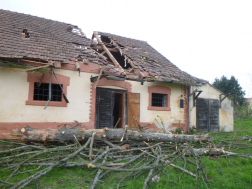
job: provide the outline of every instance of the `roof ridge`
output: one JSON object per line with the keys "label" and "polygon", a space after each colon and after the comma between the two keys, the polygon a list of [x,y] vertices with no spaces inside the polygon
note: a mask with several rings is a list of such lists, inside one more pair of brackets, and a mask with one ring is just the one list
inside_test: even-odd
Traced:
{"label": "roof ridge", "polygon": [[47,18],[37,16],[29,14],[22,13],[14,11],[7,10],[3,9],[0,9],[0,11],[6,11],[7,12],[20,14],[28,16],[35,17],[41,19],[45,19],[45,20],[57,22],[63,24],[74,26],[79,28],[80,29],[82,28],[77,27],[79,26],[68,23],[55,20],[54,20]]}
{"label": "roof ridge", "polygon": [[98,32],[98,35],[100,33],[112,35],[124,38],[134,40],[143,42],[148,44],[148,42],[143,40],[136,39],[134,38],[126,37],[119,35],[110,33],[97,31],[93,31],[96,32]]}

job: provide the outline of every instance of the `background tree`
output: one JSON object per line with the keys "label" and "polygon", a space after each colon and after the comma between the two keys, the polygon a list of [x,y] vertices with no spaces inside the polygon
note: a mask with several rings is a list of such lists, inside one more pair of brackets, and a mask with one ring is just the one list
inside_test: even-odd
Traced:
{"label": "background tree", "polygon": [[238,80],[233,76],[229,79],[223,75],[220,79],[216,78],[215,79],[214,83],[213,81],[213,86],[222,91],[224,94],[228,95],[229,98],[233,100],[236,105],[243,105],[243,104],[245,101],[245,96],[244,98],[245,93],[246,92],[242,90],[242,88],[238,82]]}

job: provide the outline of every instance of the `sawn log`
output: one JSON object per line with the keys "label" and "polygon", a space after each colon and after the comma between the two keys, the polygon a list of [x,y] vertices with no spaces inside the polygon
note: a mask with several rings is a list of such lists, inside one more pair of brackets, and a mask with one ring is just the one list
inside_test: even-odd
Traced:
{"label": "sawn log", "polygon": [[129,130],[121,129],[110,129],[106,128],[102,129],[96,129],[74,128],[70,129],[63,127],[60,129],[35,129],[28,126],[21,129],[15,129],[10,132],[5,134],[6,138],[11,139],[15,139],[23,141],[49,142],[50,141],[75,141],[77,137],[78,141],[84,141],[93,136],[91,135],[95,132],[94,140],[106,139],[107,140],[120,141],[123,136],[123,140],[128,140],[142,142],[142,141],[151,142],[172,142],[176,143],[195,142],[193,143],[200,142],[206,142],[211,141],[210,135],[194,135],[174,134],[170,134],[147,132],[141,132]]}

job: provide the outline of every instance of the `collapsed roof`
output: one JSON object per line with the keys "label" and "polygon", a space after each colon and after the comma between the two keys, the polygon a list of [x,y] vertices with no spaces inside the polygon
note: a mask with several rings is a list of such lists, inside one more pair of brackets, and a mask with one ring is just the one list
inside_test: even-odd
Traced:
{"label": "collapsed roof", "polygon": [[182,71],[152,47],[146,42],[107,33],[99,32],[94,32],[97,41],[93,41],[85,36],[81,29],[74,25],[29,15],[9,11],[0,9],[0,58],[15,59],[28,59],[42,61],[49,63],[68,63],[71,61],[80,61],[87,63],[97,64],[102,66],[103,70],[125,77],[131,74],[140,73],[141,78],[147,79],[143,72],[148,72],[147,80],[151,81],[160,81],[184,83],[191,84],[207,82],[192,76]]}
{"label": "collapsed roof", "polygon": [[144,41],[128,38],[108,33],[100,32],[93,32],[99,35],[101,40],[112,48],[119,49],[121,55],[125,57],[125,58],[133,67],[138,68],[142,71],[148,72],[155,80],[162,81],[170,81],[184,83],[206,83],[207,81],[194,77],[185,72],[180,69],[152,47],[148,43]]}

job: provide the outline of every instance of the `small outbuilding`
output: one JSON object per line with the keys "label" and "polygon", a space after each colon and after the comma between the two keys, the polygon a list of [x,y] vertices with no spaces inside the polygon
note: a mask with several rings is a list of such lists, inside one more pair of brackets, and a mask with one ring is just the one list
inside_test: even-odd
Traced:
{"label": "small outbuilding", "polygon": [[217,132],[221,130],[226,131],[233,131],[234,126],[233,119],[233,101],[231,100],[224,94],[213,86],[208,83],[206,83],[198,87],[191,87],[192,94],[190,98],[191,103],[190,104],[190,117],[189,124],[191,128],[195,128],[199,131],[204,131]]}

